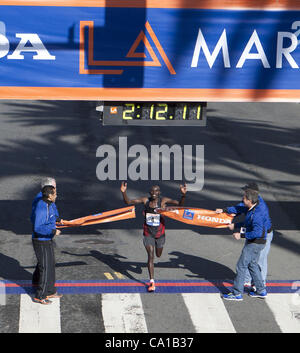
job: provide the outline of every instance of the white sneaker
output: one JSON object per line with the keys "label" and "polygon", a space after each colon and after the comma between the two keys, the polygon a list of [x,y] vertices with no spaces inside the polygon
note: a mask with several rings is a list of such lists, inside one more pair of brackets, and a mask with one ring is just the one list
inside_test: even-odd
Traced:
{"label": "white sneaker", "polygon": [[245,284],[244,282],[244,287],[250,291],[256,292],[256,288],[255,286],[250,283],[252,282],[246,282]]}

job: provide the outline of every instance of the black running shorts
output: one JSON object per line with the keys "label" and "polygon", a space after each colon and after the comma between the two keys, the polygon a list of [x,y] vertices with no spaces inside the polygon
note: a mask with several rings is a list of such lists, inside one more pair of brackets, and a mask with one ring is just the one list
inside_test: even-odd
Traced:
{"label": "black running shorts", "polygon": [[143,243],[145,247],[148,246],[152,245],[154,247],[159,248],[163,248],[163,247],[165,243],[165,234],[158,238],[156,238],[152,236],[143,236]]}

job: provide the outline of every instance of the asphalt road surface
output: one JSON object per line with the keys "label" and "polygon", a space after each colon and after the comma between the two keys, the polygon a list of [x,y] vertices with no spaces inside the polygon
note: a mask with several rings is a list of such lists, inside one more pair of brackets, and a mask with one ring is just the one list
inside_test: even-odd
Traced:
{"label": "asphalt road surface", "polygon": [[[128,197],[146,196],[152,184],[159,184],[163,195],[176,199],[180,197],[179,187],[185,180],[174,180],[173,161],[170,161],[170,180],[151,180],[151,146],[165,144],[169,146],[178,145],[183,152],[185,145],[193,146],[194,161],[196,144],[204,150],[204,181],[202,190],[188,191],[185,205],[211,209],[237,204],[242,198],[241,187],[248,181],[256,181],[269,208],[275,231],[269,258],[268,282],[287,282],[299,288],[300,214],[300,105],[277,103],[208,103],[207,127],[122,127],[102,126],[94,102],[46,101],[0,101],[0,150],[1,158],[0,181],[0,280],[12,284],[30,280],[36,262],[31,243],[31,226],[29,218],[32,200],[37,192],[42,177],[51,176],[56,177],[58,189],[57,206],[62,218],[71,219],[125,206],[120,192],[119,163],[119,137],[126,137],[128,150],[133,146],[148,152],[139,163],[148,168],[147,180],[128,180]],[[64,230],[56,240],[57,281],[127,281],[143,285],[148,278],[145,250],[142,243],[142,206],[136,206],[137,219]],[[167,241],[161,258],[155,260],[155,278],[159,281],[202,281],[213,284],[219,281],[233,281],[235,266],[243,246],[243,240],[235,241],[228,230],[191,226],[167,219]],[[174,292],[141,293],[139,296],[148,332],[194,333],[198,332],[186,299],[180,291]],[[60,301],[60,332],[107,332],[103,309],[105,301],[113,298],[113,294],[107,299],[103,293],[76,291],[72,294],[65,294]],[[214,308],[214,302],[205,305],[212,297],[223,305],[235,332],[284,332],[272,307],[263,300],[256,300],[245,295],[243,303],[225,302],[210,293],[209,299],[196,299],[206,308]],[[7,294],[0,308],[0,332],[20,332],[21,314],[20,294]],[[96,152],[105,144],[116,151],[116,180],[100,181],[96,171],[102,159]],[[295,325],[299,325],[300,308],[298,296],[288,300],[288,314]],[[277,293],[278,307],[287,299]],[[218,296],[222,288],[213,285]],[[138,160],[129,156],[128,164]],[[211,332],[217,331],[212,325]]]}

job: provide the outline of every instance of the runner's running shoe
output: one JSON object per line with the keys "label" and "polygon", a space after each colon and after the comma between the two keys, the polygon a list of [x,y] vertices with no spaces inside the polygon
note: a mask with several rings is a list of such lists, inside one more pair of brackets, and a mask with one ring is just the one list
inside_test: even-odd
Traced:
{"label": "runner's running shoe", "polygon": [[155,285],[154,281],[149,283],[151,284],[148,286],[148,292],[154,292],[155,290]]}

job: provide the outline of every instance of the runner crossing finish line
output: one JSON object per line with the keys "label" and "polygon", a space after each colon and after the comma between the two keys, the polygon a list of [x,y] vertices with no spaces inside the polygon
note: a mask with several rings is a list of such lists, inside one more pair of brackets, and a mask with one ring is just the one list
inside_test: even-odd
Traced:
{"label": "runner crossing finish line", "polygon": [[157,209],[156,212],[161,214],[172,219],[185,223],[198,226],[202,226],[216,228],[226,228],[230,224],[231,224],[234,217],[226,213],[217,213],[211,210],[197,208],[175,207],[167,207],[163,209]]}

